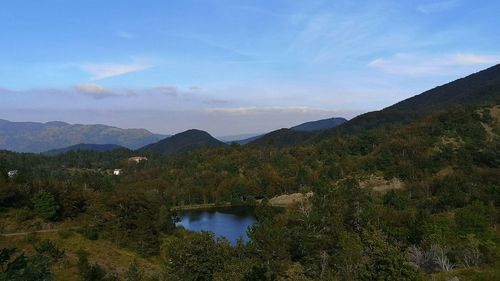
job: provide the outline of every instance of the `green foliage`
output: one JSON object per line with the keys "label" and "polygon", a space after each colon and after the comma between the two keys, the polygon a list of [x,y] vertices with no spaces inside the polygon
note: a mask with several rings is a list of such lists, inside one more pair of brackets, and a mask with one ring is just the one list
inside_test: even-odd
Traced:
{"label": "green foliage", "polygon": [[361,280],[421,280],[421,276],[418,272],[398,249],[388,243],[381,232],[377,230],[366,233],[364,239],[365,247],[364,247],[366,256],[368,259],[363,268],[359,274]]}
{"label": "green foliage", "polygon": [[90,263],[88,260],[88,253],[79,250],[78,255],[78,268],[80,276],[82,281],[117,281],[118,279],[117,277],[111,274],[108,274],[104,268],[97,264]]}
{"label": "green foliage", "polygon": [[0,252],[0,264],[1,268],[0,277],[0,281],[50,281],[54,280],[54,276],[50,268],[50,260],[46,257],[42,255],[36,255],[32,257],[26,257],[23,252],[19,254],[16,249],[9,249],[3,248]]}
{"label": "green foliage", "polygon": [[37,252],[38,253],[42,255],[46,255],[50,257],[52,261],[56,262],[63,258],[65,255],[65,250],[60,248],[52,241],[48,239],[46,239],[41,241],[36,245],[34,247]]}
{"label": "green foliage", "polygon": [[175,280],[206,281],[212,280],[215,272],[224,267],[228,260],[228,252],[231,248],[228,242],[224,240],[215,241],[213,234],[208,232],[201,232],[203,233],[189,235],[188,237],[179,238],[175,239],[168,244],[166,249],[167,265],[167,273]]}
{"label": "green foliage", "polygon": [[467,234],[472,233],[480,235],[485,235],[493,224],[496,213],[495,207],[487,205],[479,201],[474,201],[473,203],[462,208],[456,211],[455,220],[460,232]]}
{"label": "green foliage", "polygon": [[59,206],[56,201],[54,197],[50,192],[44,191],[39,191],[33,196],[31,200],[33,204],[35,211],[43,218],[48,220],[56,217]]}

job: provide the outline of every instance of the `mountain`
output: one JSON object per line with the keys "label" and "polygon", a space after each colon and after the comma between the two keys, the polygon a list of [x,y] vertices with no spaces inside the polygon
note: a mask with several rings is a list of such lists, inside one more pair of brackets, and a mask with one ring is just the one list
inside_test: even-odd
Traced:
{"label": "mountain", "polygon": [[266,134],[261,134],[263,135],[259,135],[251,137],[244,139],[234,141],[232,141],[241,145],[244,145],[256,140],[260,138]]}
{"label": "mountain", "polygon": [[382,110],[366,113],[352,119],[339,127],[340,131],[351,132],[369,129],[388,124],[407,124],[421,117],[434,113],[442,112],[458,106],[478,106],[496,102],[500,102],[500,64],[492,67],[427,91],[420,94],[397,103]]}
{"label": "mountain", "polygon": [[379,111],[369,112],[358,116],[336,127],[320,131],[312,132],[308,135],[304,135],[304,132],[294,131],[286,131],[280,130],[269,133],[258,139],[251,142],[251,144],[267,144],[282,145],[321,141],[327,139],[340,133],[345,133],[349,134],[377,128],[388,125],[407,124],[425,116],[446,111],[456,107],[464,106],[473,107],[491,104],[500,103],[500,64],[446,84],[432,89],[420,94],[397,103]]}
{"label": "mountain", "polygon": [[332,128],[347,122],[347,119],[343,118],[328,118],[330,119],[325,119],[314,121],[307,122],[290,128],[291,130],[296,131],[305,131],[307,132],[323,130]]}
{"label": "mountain", "polygon": [[203,147],[209,147],[225,145],[224,143],[216,139],[206,132],[200,130],[192,129],[187,131],[186,131],[164,139],[158,142],[151,144],[147,145],[139,150],[142,151],[156,153],[168,156],[177,154],[198,148]]}
{"label": "mountain", "polygon": [[154,134],[144,129],[124,129],[103,125],[92,125],[70,124],[58,121],[45,123],[29,122],[13,122],[0,119],[0,149],[3,149],[20,152],[32,152],[37,153],[66,147],[82,143],[103,144],[113,144],[123,146],[131,149],[135,149],[157,141],[165,137],[164,135],[160,135]]}
{"label": "mountain", "polygon": [[102,152],[109,151],[117,149],[127,149],[122,146],[117,145],[113,144],[83,144],[83,143],[64,148],[51,150],[42,153],[42,154],[51,156],[60,154],[72,151],[91,151]]}

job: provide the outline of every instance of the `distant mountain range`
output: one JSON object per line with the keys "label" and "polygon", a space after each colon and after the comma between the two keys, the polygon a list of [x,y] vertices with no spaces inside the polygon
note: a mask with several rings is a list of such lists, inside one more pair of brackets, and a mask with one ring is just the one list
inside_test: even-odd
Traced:
{"label": "distant mountain range", "polygon": [[[335,117],[333,118],[323,119],[315,121],[311,121],[303,123],[299,125],[294,126],[288,129],[283,128],[266,134],[255,135],[250,137],[238,140],[232,141],[244,145],[250,143],[258,144],[266,143],[268,138],[273,138],[274,135],[282,135],[285,139],[287,134],[300,135],[300,133],[293,133],[294,132],[311,132],[329,129],[333,128],[347,122],[347,119],[339,117]],[[307,133],[303,135],[308,136]],[[292,133],[287,133],[291,131]]]}
{"label": "distant mountain range", "polygon": [[297,131],[290,129],[282,129],[271,132],[250,142],[249,144],[258,145],[286,145],[320,141],[331,137],[337,134],[348,134],[363,131],[388,125],[407,124],[421,117],[431,114],[445,111],[458,106],[477,106],[500,102],[500,64],[490,68],[435,88],[397,103],[382,110],[366,113],[358,116],[340,125],[330,129],[309,132]]}
{"label": "distant mountain range", "polygon": [[[333,118],[309,122],[286,129],[281,129],[262,135],[236,141],[241,144],[262,145],[288,145],[320,141],[338,134],[348,134],[388,125],[406,124],[427,115],[444,111],[457,106],[479,106],[483,104],[500,103],[500,64],[490,68],[435,88],[395,104],[382,110],[363,114],[348,121],[342,118]],[[165,155],[173,155],[203,146],[225,145],[206,132],[197,130],[191,130],[166,138],[143,129],[123,129],[102,125],[73,125],[62,122],[37,123],[31,122],[12,122],[0,119],[0,149],[22,152],[42,152],[83,143],[92,144],[112,144],[148,152],[159,153]]]}
{"label": "distant mountain range", "polygon": [[224,142],[229,143],[234,142],[238,142],[245,139],[248,139],[260,136],[263,134],[261,133],[254,133],[252,134],[243,134],[235,135],[223,136],[215,137],[218,139]]}
{"label": "distant mountain range", "polygon": [[165,156],[169,156],[174,155],[185,152],[191,150],[203,147],[207,147],[222,146],[227,144],[218,140],[213,137],[208,133],[204,131],[193,129],[187,131],[168,137],[158,142],[151,144],[147,145],[139,150],[141,152],[157,153]]}
{"label": "distant mountain range", "polygon": [[166,137],[165,135],[154,134],[144,129],[124,129],[103,125],[90,125],[70,124],[62,122],[50,122],[46,123],[26,122],[12,122],[0,119],[0,149],[9,150],[19,152],[29,152],[38,153],[70,146],[83,143],[92,144],[114,144],[132,149],[136,149],[148,144],[156,142]]}
{"label": "distant mountain range", "polygon": [[113,150],[118,149],[127,149],[125,147],[113,144],[85,144],[81,143],[83,144],[79,144],[59,149],[50,150],[42,153],[42,154],[50,156],[58,155],[61,154],[74,151],[89,151],[104,152]]}

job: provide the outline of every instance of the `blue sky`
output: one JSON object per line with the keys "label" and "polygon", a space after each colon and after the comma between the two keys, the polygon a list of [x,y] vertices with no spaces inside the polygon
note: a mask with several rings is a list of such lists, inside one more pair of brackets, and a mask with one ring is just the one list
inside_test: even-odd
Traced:
{"label": "blue sky", "polygon": [[252,1],[222,0],[144,1],[60,0],[31,1],[25,0],[6,0],[0,3],[0,118],[18,121],[42,121],[59,120],[76,123],[101,123],[123,127],[143,127],[159,133],[174,133],[191,128],[204,129],[215,135],[225,135],[263,132],[315,119],[336,116],[351,118],[359,113],[379,109],[433,87],[499,63],[500,1],[439,0],[435,1],[334,1],[262,0]]}

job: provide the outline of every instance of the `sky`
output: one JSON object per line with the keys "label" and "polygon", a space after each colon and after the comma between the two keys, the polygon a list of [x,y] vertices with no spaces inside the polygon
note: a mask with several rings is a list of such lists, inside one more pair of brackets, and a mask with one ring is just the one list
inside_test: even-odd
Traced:
{"label": "sky", "polygon": [[437,0],[429,1],[380,0],[376,1],[328,0],[184,0],[180,1],[154,0],[43,0],[2,0],[0,4],[0,118],[15,121],[32,121],[45,122],[54,120],[85,124],[99,123],[127,128],[145,128],[156,133],[171,134],[192,128],[205,130],[216,136],[261,133],[311,120],[333,117],[351,118],[361,113],[380,109],[434,87],[500,63],[500,1]]}

